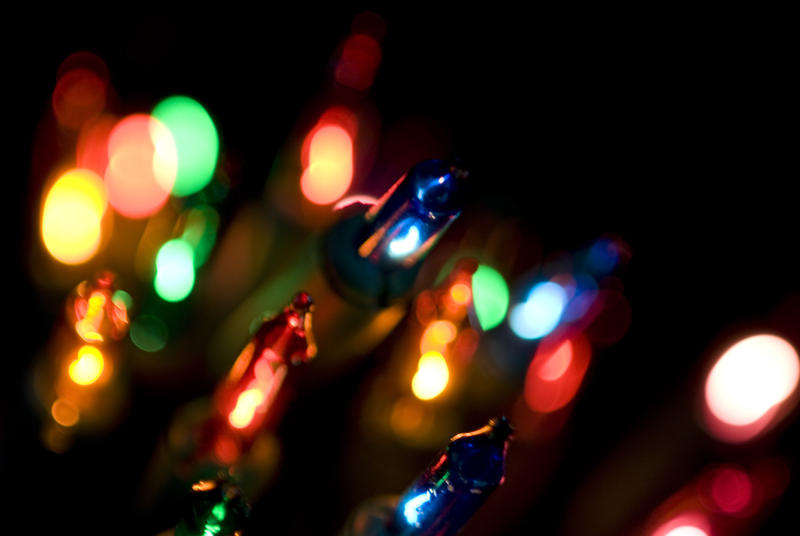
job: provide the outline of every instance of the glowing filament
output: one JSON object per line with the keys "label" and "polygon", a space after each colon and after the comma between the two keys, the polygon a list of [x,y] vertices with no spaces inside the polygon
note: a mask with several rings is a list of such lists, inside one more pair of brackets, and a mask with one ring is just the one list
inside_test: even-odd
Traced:
{"label": "glowing filament", "polygon": [[69,375],[72,381],[79,385],[89,385],[97,381],[104,369],[104,361],[102,353],[96,348],[88,345],[84,345],[78,351],[76,359],[71,362],[68,369]]}
{"label": "glowing filament", "polygon": [[265,399],[265,393],[258,388],[246,390],[239,395],[235,408],[230,413],[228,418],[229,422],[234,428],[241,429],[246,428],[252,421],[258,407]]}
{"label": "glowing filament", "polygon": [[447,385],[449,380],[449,370],[445,359],[439,352],[433,351],[429,351],[421,356],[418,366],[418,370],[412,379],[411,387],[413,392],[416,397],[422,400],[430,400],[441,394]]}
{"label": "glowing filament", "polygon": [[403,257],[411,253],[417,249],[421,243],[419,230],[416,225],[412,224],[403,235],[398,235],[390,242],[388,247],[390,257],[397,258]]}
{"label": "glowing filament", "polygon": [[103,318],[104,311],[103,311],[106,301],[106,297],[102,292],[94,291],[91,295],[88,301],[87,310],[85,316],[76,322],[75,329],[79,336],[84,340],[88,342],[103,342],[103,336],[99,332],[99,328]]}
{"label": "glowing filament", "polygon": [[403,511],[405,517],[409,524],[416,527],[419,526],[419,517],[420,513],[419,508],[424,504],[430,500],[430,489],[424,493],[418,495],[408,500],[405,505]]}

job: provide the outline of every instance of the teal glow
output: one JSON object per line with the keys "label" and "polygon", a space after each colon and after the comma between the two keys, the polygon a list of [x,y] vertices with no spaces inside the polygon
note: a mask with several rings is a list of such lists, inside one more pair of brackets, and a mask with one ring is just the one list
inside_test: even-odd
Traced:
{"label": "teal glow", "polygon": [[161,101],[154,109],[152,115],[168,127],[173,136],[177,150],[178,160],[177,176],[171,193],[176,196],[186,196],[200,191],[209,183],[215,171],[219,148],[219,141],[216,128],[211,118],[202,105],[193,99],[183,96],[174,96]]}
{"label": "teal glow", "polygon": [[502,275],[491,267],[481,264],[472,277],[473,301],[476,316],[482,330],[487,331],[499,325],[505,317],[509,304],[509,292],[508,287]]}
{"label": "teal glow", "polygon": [[130,338],[134,345],[146,352],[156,352],[162,349],[166,346],[168,338],[168,332],[166,326],[162,320],[157,317],[150,315],[141,315],[134,320],[130,328]]}
{"label": "teal glow", "polygon": [[160,249],[156,257],[156,273],[154,283],[155,290],[160,297],[166,301],[175,302],[185,299],[193,289],[195,279],[194,262],[194,252],[190,244],[182,239],[174,239],[165,243]]}

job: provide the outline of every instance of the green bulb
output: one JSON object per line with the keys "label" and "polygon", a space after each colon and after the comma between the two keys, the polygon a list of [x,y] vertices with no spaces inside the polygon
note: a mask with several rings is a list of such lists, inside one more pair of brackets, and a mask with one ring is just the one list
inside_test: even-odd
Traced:
{"label": "green bulb", "polygon": [[192,247],[184,239],[174,239],[165,243],[160,249],[156,257],[156,272],[154,286],[157,293],[164,301],[176,302],[185,299],[193,289],[195,279],[194,262],[194,253]]}
{"label": "green bulb", "polygon": [[202,190],[209,182],[213,176],[218,158],[219,142],[217,131],[212,119],[202,105],[193,99],[183,96],[174,96],[161,101],[155,108],[152,115],[166,126],[172,134],[175,142],[178,158],[177,176],[172,191],[174,196],[186,196]]}
{"label": "green bulb", "polygon": [[476,315],[481,328],[485,331],[492,329],[501,323],[505,317],[509,304],[509,292],[507,284],[501,274],[491,267],[484,265],[480,265],[472,277],[473,302]]}

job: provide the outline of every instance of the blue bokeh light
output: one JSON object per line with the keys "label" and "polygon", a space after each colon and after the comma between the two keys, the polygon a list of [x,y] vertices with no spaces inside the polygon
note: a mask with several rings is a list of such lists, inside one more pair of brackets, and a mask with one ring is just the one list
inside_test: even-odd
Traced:
{"label": "blue bokeh light", "polygon": [[534,286],[525,302],[516,305],[509,314],[509,323],[512,330],[518,337],[529,340],[541,338],[552,332],[558,325],[568,301],[566,291],[556,283],[547,281]]}

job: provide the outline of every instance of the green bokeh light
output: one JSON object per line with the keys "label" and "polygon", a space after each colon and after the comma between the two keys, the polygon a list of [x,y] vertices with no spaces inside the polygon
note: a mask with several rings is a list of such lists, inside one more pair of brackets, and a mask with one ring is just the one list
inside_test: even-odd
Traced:
{"label": "green bokeh light", "polygon": [[509,292],[507,284],[501,274],[491,267],[481,264],[472,277],[473,302],[476,315],[481,328],[485,331],[492,329],[501,323],[505,317],[509,304]]}
{"label": "green bokeh light", "polygon": [[182,96],[174,96],[161,101],[155,108],[152,115],[167,126],[174,138],[178,156],[177,175],[172,194],[178,196],[185,196],[198,192],[206,186],[213,176],[216,166],[219,148],[219,141],[216,128],[210,116],[200,103],[188,97]]}
{"label": "green bokeh light", "polygon": [[160,249],[156,257],[156,273],[154,283],[155,290],[160,297],[166,301],[175,302],[185,299],[193,289],[195,279],[194,260],[194,252],[192,246],[182,239],[174,239],[165,243]]}
{"label": "green bokeh light", "polygon": [[156,352],[162,349],[166,346],[168,338],[168,332],[166,326],[162,320],[155,316],[151,315],[142,315],[133,320],[130,330],[130,337],[135,346],[146,352]]}
{"label": "green bokeh light", "polygon": [[129,312],[133,305],[133,299],[130,294],[123,290],[119,289],[114,292],[112,296],[112,302],[116,304],[120,304],[124,305],[125,309]]}

